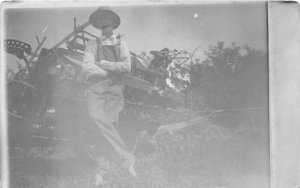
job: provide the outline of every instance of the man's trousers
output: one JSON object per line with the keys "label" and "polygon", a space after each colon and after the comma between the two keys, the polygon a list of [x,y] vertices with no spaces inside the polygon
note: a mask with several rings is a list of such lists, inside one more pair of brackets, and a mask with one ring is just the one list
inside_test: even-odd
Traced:
{"label": "man's trousers", "polygon": [[87,98],[87,102],[89,114],[91,119],[95,126],[99,137],[98,141],[104,152],[108,152],[111,158],[117,163],[122,165],[122,167],[128,167],[134,161],[134,157],[132,153],[130,153],[127,147],[117,131],[116,126],[118,122],[118,117],[120,112],[124,106],[123,90],[123,86],[119,84],[114,83],[111,79],[106,79],[106,80],[95,83],[91,85],[88,89],[86,94]]}

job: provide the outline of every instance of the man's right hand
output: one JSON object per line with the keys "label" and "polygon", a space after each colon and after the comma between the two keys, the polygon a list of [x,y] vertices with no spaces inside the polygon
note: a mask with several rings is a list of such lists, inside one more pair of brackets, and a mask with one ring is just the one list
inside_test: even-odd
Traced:
{"label": "man's right hand", "polygon": [[107,71],[103,69],[99,69],[97,72],[93,72],[89,73],[86,77],[87,80],[101,79],[105,79],[108,75],[108,72]]}

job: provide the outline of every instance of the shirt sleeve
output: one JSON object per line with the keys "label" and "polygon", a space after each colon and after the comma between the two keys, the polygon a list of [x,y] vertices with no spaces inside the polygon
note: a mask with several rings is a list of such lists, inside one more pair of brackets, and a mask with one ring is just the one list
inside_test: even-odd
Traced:
{"label": "shirt sleeve", "polygon": [[130,51],[126,43],[122,41],[121,43],[120,50],[120,56],[121,61],[119,62],[113,62],[102,60],[101,59],[100,66],[101,68],[115,72],[130,72],[131,70],[131,64]]}
{"label": "shirt sleeve", "polygon": [[97,74],[101,73],[101,68],[97,66],[95,60],[96,60],[95,56],[97,48],[97,43],[95,41],[91,41],[87,43],[86,48],[84,54],[82,67],[81,67],[83,72],[88,75],[91,74]]}

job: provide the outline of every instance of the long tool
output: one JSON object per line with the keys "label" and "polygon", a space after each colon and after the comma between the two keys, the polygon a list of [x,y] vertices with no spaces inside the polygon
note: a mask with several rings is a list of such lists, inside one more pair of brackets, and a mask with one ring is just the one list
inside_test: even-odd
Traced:
{"label": "long tool", "polygon": [[78,27],[78,30],[77,28],[76,32],[73,31],[70,33],[64,38],[54,46],[53,45],[52,49],[55,49],[59,47],[64,43],[74,36],[74,33],[77,33],[81,32],[82,30],[90,25],[89,21],[86,22],[82,25]]}

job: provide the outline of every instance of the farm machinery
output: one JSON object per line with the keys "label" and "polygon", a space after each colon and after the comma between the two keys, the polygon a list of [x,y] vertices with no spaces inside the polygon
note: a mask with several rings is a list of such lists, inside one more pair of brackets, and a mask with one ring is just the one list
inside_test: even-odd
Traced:
{"label": "farm machinery", "polygon": [[[75,19],[73,31],[50,49],[42,48],[45,38],[40,42],[37,37],[38,45],[33,53],[30,45],[21,41],[10,39],[5,40],[5,46],[6,52],[14,55],[25,62],[25,67],[21,67],[14,77],[7,80],[7,99],[9,142],[10,146],[29,145],[44,146],[55,143],[69,142],[81,153],[91,154],[94,148],[92,143],[93,137],[93,132],[89,127],[89,119],[85,103],[85,91],[89,85],[80,72],[86,43],[92,39],[98,38],[84,29],[89,26],[89,22],[77,27]],[[139,55],[131,52],[132,71],[123,76],[125,106],[120,116],[120,123],[119,127],[121,135],[131,138],[128,134],[135,134],[141,131],[145,131],[151,136],[175,129],[180,129],[189,125],[196,124],[201,120],[191,108],[191,84],[190,69],[184,65],[190,62],[192,58],[192,54],[186,51],[171,50],[165,49]],[[133,148],[137,140],[127,138],[129,145]],[[64,43],[66,47],[61,47]]]}

